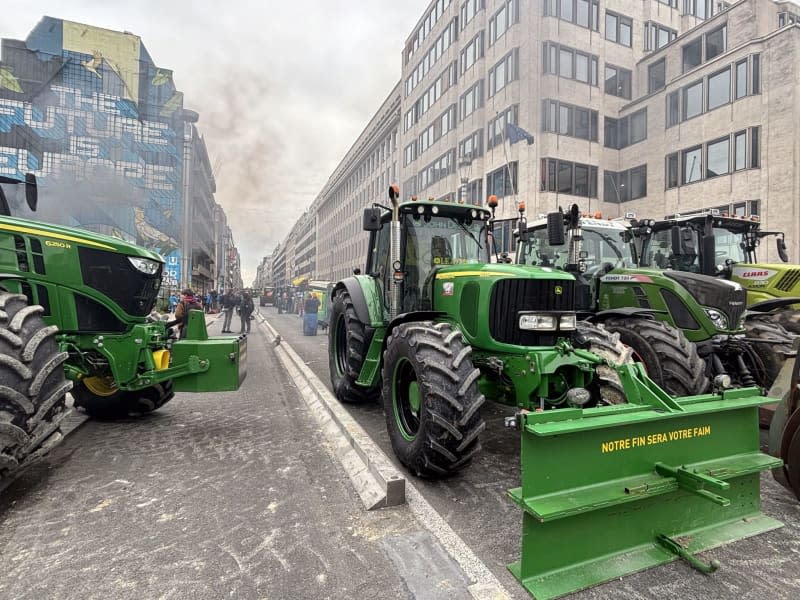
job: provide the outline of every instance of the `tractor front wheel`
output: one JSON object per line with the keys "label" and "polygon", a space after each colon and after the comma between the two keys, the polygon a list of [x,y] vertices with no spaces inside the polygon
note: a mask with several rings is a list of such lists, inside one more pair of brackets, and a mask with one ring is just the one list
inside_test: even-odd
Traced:
{"label": "tractor front wheel", "polygon": [[125,391],[119,390],[112,377],[97,376],[84,378],[75,387],[72,393],[74,398],[75,406],[82,408],[91,417],[103,420],[139,416],[152,412],[160,408],[174,397],[173,385],[172,381],[167,381],[136,391]]}
{"label": "tractor front wheel", "polygon": [[[603,325],[597,325],[584,321],[578,321],[575,339],[576,346],[589,351],[607,360],[610,364],[619,365],[633,362],[631,350],[620,341],[619,334],[606,330]],[[615,369],[609,365],[603,364],[595,368],[596,378],[591,390],[594,394],[596,402],[600,404],[621,404],[627,402],[619,376]]]}
{"label": "tractor front wheel", "polygon": [[793,341],[797,334],[791,333],[772,319],[758,316],[747,320],[745,324],[747,337],[758,341],[751,342],[751,347],[763,364],[764,370],[762,381],[757,382],[762,386],[769,389],[777,377],[786,359],[787,353],[793,352]]}
{"label": "tractor front wheel", "polygon": [[43,308],[37,305],[28,306],[26,296],[2,291],[0,295],[0,476],[13,471],[26,460],[43,453],[61,439],[60,422],[67,413],[64,397],[73,384],[65,378],[63,364],[68,356],[66,352],[60,352],[55,337],[58,327],[46,325],[41,316]]}
{"label": "tractor front wheel", "polygon": [[447,477],[466,467],[481,448],[478,436],[486,426],[479,411],[486,398],[478,391],[477,380],[481,374],[470,359],[471,347],[465,343],[460,332],[446,323],[417,322],[398,325],[390,335],[384,355],[382,395],[390,440],[394,451],[401,463],[418,476],[433,478]]}
{"label": "tractor front wheel", "polygon": [[358,318],[350,295],[346,290],[341,290],[333,299],[328,328],[329,366],[333,390],[339,401],[347,403],[361,403],[374,400],[379,392],[379,387],[364,388],[356,384],[363,365],[368,347],[366,327]]}
{"label": "tractor front wheel", "polygon": [[709,386],[705,361],[699,357],[696,346],[686,338],[682,331],[660,321],[650,319],[633,317],[631,318],[611,318],[603,322],[608,330],[619,334],[621,341],[633,350],[635,359],[643,363],[649,378],[673,397],[697,395],[704,393]]}

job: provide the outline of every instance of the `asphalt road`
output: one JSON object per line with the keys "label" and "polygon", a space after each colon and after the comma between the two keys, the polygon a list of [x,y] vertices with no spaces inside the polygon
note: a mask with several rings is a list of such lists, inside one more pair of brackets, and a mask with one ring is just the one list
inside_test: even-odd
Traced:
{"label": "asphalt road", "polygon": [[[455,598],[465,598],[467,582],[455,564],[403,507],[389,511],[365,512],[344,471],[325,449],[326,442],[305,413],[304,404],[276,362],[275,355],[256,326],[248,341],[248,377],[238,393],[180,394],[159,411],[145,418],[111,422],[87,421],[46,458],[15,479],[0,495],[0,599],[144,599]],[[211,332],[218,334],[222,320],[212,323]]]}
{"label": "asphalt road", "polygon": [[[800,593],[800,503],[766,473],[762,478],[762,509],[768,515],[780,520],[785,524],[783,528],[704,553],[705,560],[717,559],[723,566],[711,576],[705,576],[679,561],[642,572],[572,595],[576,599],[662,599],[669,597],[708,599],[712,598],[797,599]],[[481,437],[483,451],[461,475],[445,481],[427,481],[414,478],[414,483],[430,503],[492,571],[506,588],[520,598],[529,597],[506,569],[506,565],[518,559],[520,550],[521,512],[505,495],[506,490],[519,485],[519,432],[503,428],[504,417],[514,412],[506,407],[487,403],[482,411],[488,427]],[[304,359],[317,376],[329,385],[327,335],[303,336],[300,316],[278,314],[273,307],[259,309],[281,335]],[[378,404],[349,407],[349,411],[387,455],[394,461],[382,409]]]}

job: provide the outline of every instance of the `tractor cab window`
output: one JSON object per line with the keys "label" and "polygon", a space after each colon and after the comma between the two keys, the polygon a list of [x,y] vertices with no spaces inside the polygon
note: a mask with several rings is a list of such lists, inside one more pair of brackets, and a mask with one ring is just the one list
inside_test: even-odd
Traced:
{"label": "tractor cab window", "polygon": [[434,270],[451,265],[474,264],[484,264],[489,262],[486,222],[478,220],[469,221],[458,217],[438,216],[427,219],[421,216],[408,214],[403,216],[404,244],[404,267],[405,275],[403,301],[403,311],[408,312],[422,309],[425,298],[429,300]]}
{"label": "tractor cab window", "polygon": [[718,227],[713,227],[713,233],[715,240],[715,255],[714,259],[716,265],[724,264],[727,259],[737,263],[746,261],[745,250],[744,252],[742,235],[733,232],[727,229]]}
{"label": "tractor cab window", "polygon": [[534,231],[530,232],[527,242],[519,249],[522,264],[534,266],[564,268],[567,262],[568,254],[568,247],[566,244],[561,246],[553,246],[549,245],[547,231],[545,227]]}
{"label": "tractor cab window", "polygon": [[[630,244],[623,239],[623,232],[619,229],[610,227],[601,229],[583,228],[583,235],[582,250],[585,256],[584,260],[588,270],[598,270],[603,267],[610,268],[631,267],[634,263],[633,255]],[[535,266],[546,267],[565,268],[568,261],[569,245],[555,246],[549,246],[546,227],[529,233],[529,239],[523,246],[520,263]]]}
{"label": "tractor cab window", "polygon": [[390,284],[392,276],[390,250],[390,230],[391,226],[387,223],[379,230],[374,232],[374,237],[368,264],[368,273],[375,276],[379,286],[384,303],[385,310],[389,310],[389,295],[385,292],[390,289]]}
{"label": "tractor cab window", "polygon": [[699,237],[693,229],[686,227],[681,231],[685,253],[677,255],[673,254],[672,247],[672,233],[670,229],[665,229],[653,233],[647,248],[647,256],[644,257],[643,264],[658,269],[670,269],[700,273],[700,264],[697,252]]}

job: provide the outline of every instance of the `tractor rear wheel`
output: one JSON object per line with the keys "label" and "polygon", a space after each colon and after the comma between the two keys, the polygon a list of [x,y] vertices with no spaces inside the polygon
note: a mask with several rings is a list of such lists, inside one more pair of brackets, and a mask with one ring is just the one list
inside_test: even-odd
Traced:
{"label": "tractor rear wheel", "polygon": [[793,353],[793,341],[796,335],[791,333],[772,319],[765,317],[756,316],[747,320],[745,324],[747,337],[763,341],[751,343],[752,349],[763,364],[764,369],[763,380],[758,382],[762,387],[769,389],[777,377],[786,359],[786,353]]}
{"label": "tractor rear wheel", "polygon": [[161,407],[174,397],[173,385],[172,381],[167,381],[136,391],[123,391],[118,389],[112,377],[97,376],[85,378],[76,385],[73,392],[76,407],[83,408],[88,415],[101,420],[140,416],[154,411]]}
{"label": "tractor rear wheel", "polygon": [[358,318],[349,292],[341,289],[333,299],[328,327],[329,367],[334,393],[340,402],[349,403],[361,403],[375,400],[380,392],[379,387],[367,388],[361,387],[356,383],[362,368],[368,348],[366,326]]}
{"label": "tractor rear wheel", "polygon": [[45,323],[41,317],[43,307],[36,305],[29,306],[24,295],[0,292],[0,476],[14,470],[26,460],[46,451],[61,439],[60,422],[67,413],[65,396],[72,386],[72,382],[65,379],[63,364],[69,354],[60,351],[54,337],[58,329]]}
{"label": "tractor rear wheel", "polygon": [[708,389],[709,383],[706,373],[706,362],[699,357],[696,346],[686,338],[682,331],[660,321],[638,317],[621,318],[615,317],[603,322],[608,330],[619,334],[621,341],[633,350],[635,359],[643,363],[649,378],[672,396],[687,396],[703,394]]}
{"label": "tractor rear wheel", "polygon": [[[598,355],[612,363],[618,365],[633,362],[631,350],[622,343],[618,334],[610,332],[602,325],[598,325],[583,321],[578,321],[574,345]],[[608,365],[601,365],[596,368],[597,379],[591,390],[597,396],[596,401],[601,404],[621,404],[627,402],[619,376],[615,370]]]}
{"label": "tractor rear wheel", "polygon": [[481,448],[478,436],[486,428],[479,409],[486,399],[478,390],[477,381],[481,373],[470,360],[471,347],[465,343],[460,332],[447,324],[427,321],[401,324],[391,332],[384,355],[382,395],[390,440],[395,453],[402,464],[418,476],[433,478],[442,478],[453,474],[468,465]]}

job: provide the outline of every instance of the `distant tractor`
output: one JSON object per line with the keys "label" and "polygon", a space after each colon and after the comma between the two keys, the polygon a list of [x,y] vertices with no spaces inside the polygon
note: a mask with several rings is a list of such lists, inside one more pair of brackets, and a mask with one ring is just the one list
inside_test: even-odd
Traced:
{"label": "distant tractor", "polygon": [[[59,440],[59,423],[65,414],[65,395],[71,388],[75,404],[92,416],[104,418],[145,414],[156,410],[172,399],[176,391],[212,391],[237,390],[245,375],[246,339],[234,337],[208,338],[203,311],[190,311],[186,338],[178,340],[164,321],[150,317],[158,298],[164,261],[160,255],[125,241],[79,229],[14,218],[4,192],[0,186],[0,475],[13,469]],[[29,176],[25,185],[28,208],[37,210],[36,178]],[[21,183],[4,177],[0,183]]]}
{"label": "distant tractor", "polygon": [[[517,252],[518,261],[523,264],[562,269],[573,274],[577,280],[576,308],[580,316],[618,333],[623,342],[633,349],[638,360],[644,363],[651,378],[669,392],[678,395],[703,393],[717,377],[729,378],[737,386],[758,385],[768,389],[776,378],[787,354],[791,353],[792,337],[781,327],[752,317],[746,312],[745,291],[738,283],[713,278],[703,274],[662,269],[656,266],[640,266],[633,230],[627,221],[603,219],[593,215],[582,215],[574,204],[568,214],[554,213],[527,226]],[[554,238],[547,224],[561,223],[563,234]]]}

